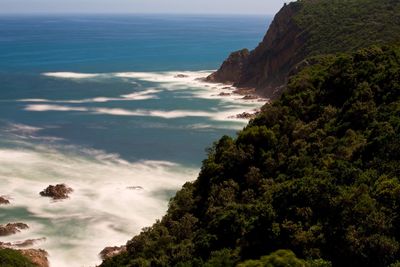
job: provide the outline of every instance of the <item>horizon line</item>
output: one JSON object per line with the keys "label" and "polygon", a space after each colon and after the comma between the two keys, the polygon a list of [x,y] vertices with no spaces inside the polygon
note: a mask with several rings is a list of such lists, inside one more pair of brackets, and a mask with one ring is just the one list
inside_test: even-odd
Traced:
{"label": "horizon line", "polygon": [[273,16],[276,14],[268,13],[216,13],[187,12],[127,12],[20,12],[16,13],[10,12],[0,12],[0,16],[55,16],[78,15],[85,15],[89,16],[104,15],[109,15],[107,16],[114,15],[167,15],[174,16],[172,15],[187,16],[191,16],[195,15],[204,16]]}

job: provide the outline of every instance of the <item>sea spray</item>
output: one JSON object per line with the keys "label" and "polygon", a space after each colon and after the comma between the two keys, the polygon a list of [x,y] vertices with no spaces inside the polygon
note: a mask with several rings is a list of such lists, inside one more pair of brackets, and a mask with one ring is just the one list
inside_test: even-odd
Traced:
{"label": "sea spray", "polygon": [[[0,182],[3,193],[9,195],[13,201],[12,207],[1,208],[0,224],[13,220],[23,221],[30,225],[29,231],[7,238],[2,238],[1,241],[18,241],[33,238],[46,237],[46,241],[36,245],[49,251],[51,263],[55,266],[78,266],[83,262],[90,265],[98,263],[97,254],[106,246],[124,243],[132,235],[139,232],[141,228],[150,225],[165,212],[168,200],[184,182],[194,179],[198,170],[184,167],[171,162],[153,161],[127,162],[117,155],[107,154],[101,151],[76,147],[33,145],[21,140],[13,140],[22,143],[25,148],[15,149],[0,149]],[[51,184],[67,182],[74,190],[69,199],[55,202],[40,196],[39,192]],[[132,186],[139,189],[131,190]]]}

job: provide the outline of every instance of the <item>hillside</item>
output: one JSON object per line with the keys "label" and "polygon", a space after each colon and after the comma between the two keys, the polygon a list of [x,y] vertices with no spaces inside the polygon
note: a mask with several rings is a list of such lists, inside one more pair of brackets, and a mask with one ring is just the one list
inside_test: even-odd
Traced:
{"label": "hillside", "polygon": [[101,266],[237,266],[303,266],[367,266],[374,267],[399,266],[400,250],[400,47],[373,46],[353,53],[314,57],[308,60],[289,81],[287,91],[271,105],[266,105],[259,116],[234,138],[224,136],[210,149],[197,180],[184,186],[170,202],[168,212],[162,219],[127,243],[127,252],[104,262]]}
{"label": "hillside", "polygon": [[271,98],[277,98],[284,89],[290,73],[297,64],[309,56],[342,52],[349,52],[376,44],[388,44],[399,43],[400,37],[400,1],[394,0],[348,0],[344,1],[322,0],[300,0],[285,5],[275,17],[269,28],[265,37],[255,50],[249,52],[245,50],[232,53],[228,59],[224,62],[219,70],[207,78],[210,81],[215,82],[234,83],[235,86],[244,88],[249,87],[256,88],[258,93]]}

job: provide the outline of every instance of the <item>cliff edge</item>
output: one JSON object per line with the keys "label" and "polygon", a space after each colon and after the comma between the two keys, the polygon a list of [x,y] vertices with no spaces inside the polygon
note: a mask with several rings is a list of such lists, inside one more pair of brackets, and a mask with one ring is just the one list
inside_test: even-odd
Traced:
{"label": "cliff edge", "polygon": [[276,14],[262,42],[252,51],[242,50],[232,53],[222,65],[219,70],[209,76],[207,80],[211,82],[228,83],[240,88],[255,88],[258,94],[274,99],[280,95],[286,86],[289,75],[300,62],[310,56],[342,52],[350,52],[376,44],[389,44],[398,43],[400,39],[400,1],[384,0],[377,2],[373,0],[353,0],[337,2],[326,0],[303,0],[287,4]]}

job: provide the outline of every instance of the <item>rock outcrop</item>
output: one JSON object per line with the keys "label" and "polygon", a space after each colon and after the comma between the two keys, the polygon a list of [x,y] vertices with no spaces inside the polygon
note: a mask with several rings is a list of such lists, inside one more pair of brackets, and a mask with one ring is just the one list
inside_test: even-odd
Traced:
{"label": "rock outcrop", "polygon": [[178,78],[187,78],[188,76],[189,75],[181,74],[177,74],[177,75],[173,77]]}
{"label": "rock outcrop", "polygon": [[10,204],[10,201],[5,197],[4,196],[0,196],[0,205],[6,205]]}
{"label": "rock outcrop", "polygon": [[244,49],[239,51],[233,52],[223,63],[219,71],[215,72],[206,78],[206,81],[211,82],[221,82],[225,83],[232,84],[238,83],[243,72],[245,67],[247,66],[248,60],[250,53],[248,49]]}
{"label": "rock outcrop", "polygon": [[113,247],[107,247],[102,250],[99,254],[102,260],[106,260],[107,259],[115,256],[127,251],[126,248],[126,246],[115,246]]}
{"label": "rock outcrop", "polygon": [[45,250],[39,249],[28,249],[24,250],[18,250],[22,255],[31,260],[31,262],[39,267],[49,267],[48,254]]}
{"label": "rock outcrop", "polygon": [[54,186],[52,185],[48,186],[46,189],[41,192],[40,191],[40,195],[46,197],[50,197],[54,200],[60,200],[69,198],[69,194],[73,192],[73,189],[64,184],[58,184]]}
{"label": "rock outcrop", "polygon": [[0,225],[0,236],[6,236],[18,233],[19,232],[22,230],[28,229],[30,227],[26,224],[22,223],[9,223],[5,225]]}
{"label": "rock outcrop", "polygon": [[398,44],[400,39],[400,1],[382,0],[377,5],[376,1],[366,0],[352,0],[337,2],[333,2],[329,0],[300,0],[286,4],[275,16],[262,42],[251,52],[244,50],[232,53],[226,61],[221,65],[220,69],[206,78],[207,81],[231,84],[240,88],[255,87],[257,94],[273,99],[278,97],[286,87],[289,78],[298,64],[311,56],[353,51],[378,44]]}
{"label": "rock outcrop", "polygon": [[279,96],[279,88],[283,86],[287,81],[288,74],[293,66],[301,61],[305,57],[303,47],[305,43],[305,37],[294,21],[294,15],[299,11],[300,7],[297,3],[290,3],[283,8],[275,17],[269,28],[267,33],[263,40],[256,49],[250,52],[247,49],[232,53],[226,61],[222,65],[218,71],[210,75],[206,80],[212,82],[220,82],[229,84],[233,83],[234,86],[241,88],[249,87],[250,88],[255,88],[258,94],[271,98]]}

